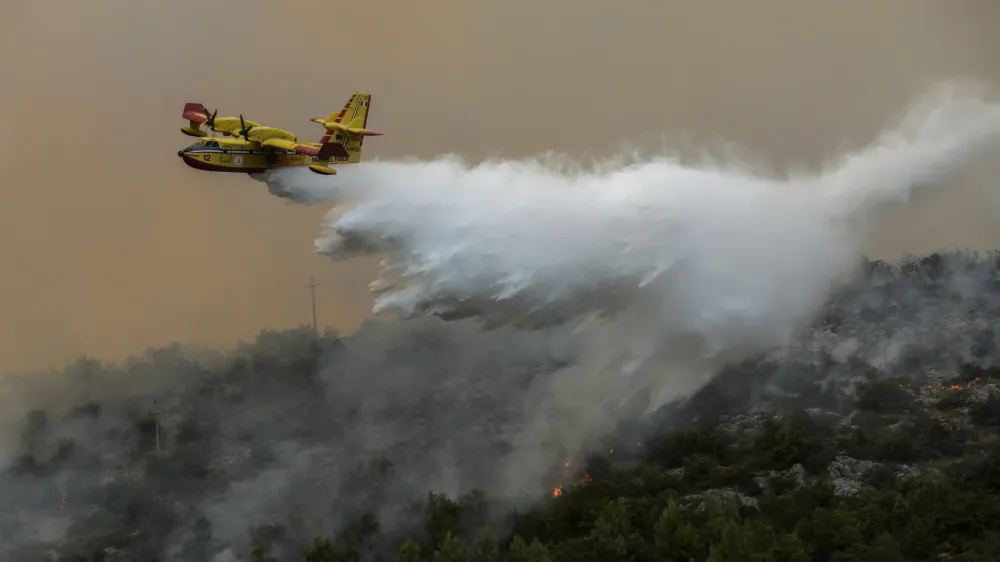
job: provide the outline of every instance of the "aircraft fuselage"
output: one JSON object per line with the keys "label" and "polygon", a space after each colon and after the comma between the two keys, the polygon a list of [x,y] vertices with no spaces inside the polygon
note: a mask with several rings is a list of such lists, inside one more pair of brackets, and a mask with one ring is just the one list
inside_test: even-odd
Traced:
{"label": "aircraft fuselage", "polygon": [[179,151],[178,155],[190,167],[205,171],[255,174],[263,172],[269,169],[299,166],[310,166],[327,167],[332,164],[349,162],[349,157],[336,157],[311,156],[292,151],[286,151],[269,147],[261,148],[249,143],[245,144],[234,144],[232,140],[227,139],[220,143],[218,139],[206,138]]}

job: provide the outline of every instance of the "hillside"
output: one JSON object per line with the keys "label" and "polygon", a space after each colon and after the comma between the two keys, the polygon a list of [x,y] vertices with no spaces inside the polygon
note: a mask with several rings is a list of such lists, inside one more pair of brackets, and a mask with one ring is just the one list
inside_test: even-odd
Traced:
{"label": "hillside", "polygon": [[535,488],[512,494],[500,484],[533,403],[532,384],[578,359],[580,351],[569,326],[525,333],[507,329],[480,333],[472,323],[428,319],[367,325],[350,338],[328,333],[316,341],[308,329],[262,333],[256,341],[224,354],[170,348],[153,350],[119,365],[83,359],[60,372],[7,378],[1,456],[8,464],[0,479],[0,558],[27,562],[53,558],[92,560],[486,560],[927,560],[1000,560],[1000,449],[995,447],[1000,419],[1000,364],[995,327],[1000,317],[1000,254],[979,255],[955,252],[890,264],[869,261],[794,345],[728,368],[689,400],[665,407],[647,419],[627,420],[583,457],[552,446],[550,466]]}

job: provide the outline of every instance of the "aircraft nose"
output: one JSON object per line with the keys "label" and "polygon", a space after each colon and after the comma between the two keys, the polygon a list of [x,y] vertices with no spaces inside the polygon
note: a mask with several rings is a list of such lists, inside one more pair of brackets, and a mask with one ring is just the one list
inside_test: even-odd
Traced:
{"label": "aircraft nose", "polygon": [[184,152],[183,150],[179,150],[177,153],[178,157],[182,157],[184,156]]}

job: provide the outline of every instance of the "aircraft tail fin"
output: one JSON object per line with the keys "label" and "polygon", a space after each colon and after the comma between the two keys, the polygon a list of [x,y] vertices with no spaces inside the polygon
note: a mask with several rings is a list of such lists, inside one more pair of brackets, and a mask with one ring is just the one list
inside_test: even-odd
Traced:
{"label": "aircraft tail fin", "polygon": [[203,104],[191,102],[185,103],[182,115],[189,122],[189,126],[181,128],[182,132],[187,135],[197,137],[202,137],[207,134],[201,130],[200,125],[207,122],[207,117],[208,113]]}
{"label": "aircraft tail fin", "polygon": [[329,143],[338,143],[347,151],[349,163],[361,162],[361,150],[365,136],[378,136],[382,134],[367,129],[367,123],[371,107],[371,94],[364,92],[356,91],[340,111],[329,114],[326,118],[313,118],[312,121],[322,124],[326,128],[326,132],[320,142],[323,146]]}
{"label": "aircraft tail fin", "polygon": [[190,120],[204,122],[206,121],[207,110],[203,104],[192,102],[186,102],[183,111],[183,117]]}
{"label": "aircraft tail fin", "polygon": [[349,127],[364,128],[366,124],[371,102],[371,95],[368,93],[356,91],[339,112],[331,113],[324,121],[339,123]]}

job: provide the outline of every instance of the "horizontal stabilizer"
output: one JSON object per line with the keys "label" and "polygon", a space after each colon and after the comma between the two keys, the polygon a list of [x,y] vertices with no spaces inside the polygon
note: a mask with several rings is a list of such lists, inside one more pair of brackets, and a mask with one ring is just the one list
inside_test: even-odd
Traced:
{"label": "horizontal stabilizer", "polygon": [[325,121],[320,118],[314,118],[310,121],[316,122],[324,126],[329,131],[333,132],[337,131],[344,132],[351,134],[356,134],[362,136],[382,136],[382,134],[362,127],[353,127],[340,123],[332,121]]}
{"label": "horizontal stabilizer", "polygon": [[203,104],[190,102],[185,104],[182,116],[186,119],[195,123],[202,124],[207,122],[207,117],[208,113]]}

